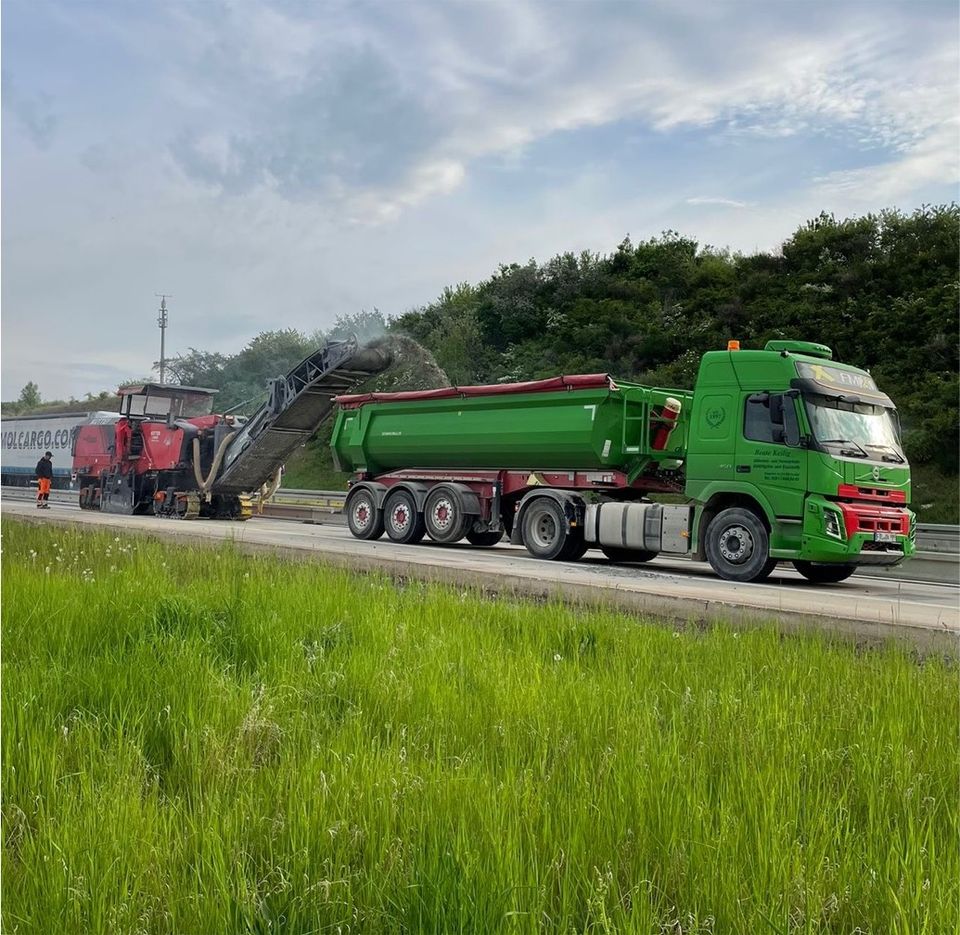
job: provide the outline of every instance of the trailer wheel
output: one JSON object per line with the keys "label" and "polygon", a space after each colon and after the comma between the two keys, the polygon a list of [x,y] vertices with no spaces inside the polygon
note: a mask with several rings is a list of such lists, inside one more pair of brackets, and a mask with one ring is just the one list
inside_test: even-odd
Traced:
{"label": "trailer wheel", "polygon": [[418,512],[414,496],[406,489],[392,491],[385,501],[383,512],[383,521],[387,535],[392,541],[405,544],[417,544],[423,539],[425,532],[423,516]]}
{"label": "trailer wheel", "polygon": [[567,534],[567,521],[561,505],[551,497],[540,496],[530,502],[524,511],[522,522],[522,541],[528,552],[538,558],[552,560],[568,560],[582,542],[582,538],[571,541]]}
{"label": "trailer wheel", "polygon": [[377,508],[373,494],[368,490],[362,488],[348,497],[346,504],[347,521],[351,534],[356,538],[363,540],[376,540],[384,533],[384,521],[382,511]]}
{"label": "trailer wheel", "polygon": [[621,564],[640,563],[647,562],[655,558],[659,553],[655,551],[645,550],[603,545],[599,547],[605,556],[610,562]]}
{"label": "trailer wheel", "polygon": [[706,531],[705,548],[709,563],[719,576],[727,580],[742,582],[758,582],[766,579],[779,562],[769,557],[769,535],[765,526],[758,516],[749,510],[735,507],[723,510],[711,521]]}
{"label": "trailer wheel", "polygon": [[490,547],[494,546],[501,541],[503,534],[503,530],[478,532],[471,530],[466,533],[466,540],[472,545],[479,547]]}
{"label": "trailer wheel", "polygon": [[447,544],[458,541],[466,535],[472,517],[465,514],[460,498],[455,491],[441,485],[429,492],[424,503],[424,520],[427,534],[436,543]]}
{"label": "trailer wheel", "polygon": [[857,571],[857,565],[835,564],[823,564],[807,561],[797,560],[792,563],[797,571],[804,577],[814,583],[837,583],[847,579]]}

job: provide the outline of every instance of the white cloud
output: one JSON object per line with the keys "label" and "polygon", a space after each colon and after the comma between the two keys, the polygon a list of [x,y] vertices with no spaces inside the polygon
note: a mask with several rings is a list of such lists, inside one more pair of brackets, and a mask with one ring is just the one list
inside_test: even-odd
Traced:
{"label": "white cloud", "polygon": [[856,169],[836,171],[815,179],[815,190],[827,200],[840,197],[866,207],[896,203],[929,184],[946,184],[957,186],[960,181],[960,121],[956,118],[946,121],[911,145],[903,147],[892,160]]}
{"label": "white cloud", "polygon": [[[222,124],[244,127],[230,144],[241,153],[231,161],[263,160],[282,190],[291,181],[290,197],[348,195],[345,210],[355,219],[358,204],[368,204],[375,222],[450,189],[450,175],[430,172],[433,165],[456,164],[462,181],[479,158],[515,152],[552,135],[629,120],[641,121],[666,135],[684,127],[712,127],[731,134],[784,139],[813,133],[841,136],[865,147],[911,147],[956,110],[956,50],[953,38],[903,7],[842,6],[801,12],[799,7],[739,8],[739,17],[691,6],[596,4],[563,7],[518,0],[470,6],[408,3],[398,6],[300,8],[294,13],[261,3],[228,8],[220,29],[209,34],[207,51],[179,64],[210,85]],[[390,151],[391,179],[370,158],[377,138],[353,138],[354,115],[372,109],[384,126],[367,125],[388,135],[408,126],[413,135]],[[318,138],[312,159],[321,175],[290,158],[290,147],[307,141],[283,128],[319,120],[328,139]],[[350,84],[324,86],[330,68],[361,55],[366,63],[361,71],[348,71]],[[177,15],[202,21],[193,33],[201,35],[210,18],[205,7],[177,8]],[[236,86],[236,56],[250,64],[232,98],[217,87],[220,80]],[[334,161],[345,131],[352,141],[340,165]],[[349,95],[348,108],[337,108],[335,95]],[[256,169],[244,182],[255,185],[264,178]],[[386,111],[373,104],[393,95]],[[211,171],[185,161],[186,171]],[[383,79],[376,74],[389,61]],[[256,126],[261,111],[269,118]]]}
{"label": "white cloud", "polygon": [[747,203],[742,201],[728,198],[707,196],[696,196],[685,199],[686,204],[695,206],[708,205],[736,208],[743,208],[747,207]]}

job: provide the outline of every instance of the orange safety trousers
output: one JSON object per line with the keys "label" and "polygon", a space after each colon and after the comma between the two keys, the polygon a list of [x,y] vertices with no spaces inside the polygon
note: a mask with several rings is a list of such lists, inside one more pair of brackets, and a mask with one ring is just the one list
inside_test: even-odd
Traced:
{"label": "orange safety trousers", "polygon": [[51,488],[51,480],[48,478],[38,478],[38,499],[49,496]]}

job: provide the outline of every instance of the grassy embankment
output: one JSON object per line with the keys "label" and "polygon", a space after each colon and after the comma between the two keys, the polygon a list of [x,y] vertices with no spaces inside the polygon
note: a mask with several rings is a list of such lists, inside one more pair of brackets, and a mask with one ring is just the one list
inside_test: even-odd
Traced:
{"label": "grassy embankment", "polygon": [[5,522],[3,556],[3,932],[654,932],[944,932],[954,930],[958,900],[956,671],[940,658],[918,661],[897,648],[861,652],[817,637],[785,639],[768,630],[670,630],[620,616],[485,599],[477,595],[244,555]]}

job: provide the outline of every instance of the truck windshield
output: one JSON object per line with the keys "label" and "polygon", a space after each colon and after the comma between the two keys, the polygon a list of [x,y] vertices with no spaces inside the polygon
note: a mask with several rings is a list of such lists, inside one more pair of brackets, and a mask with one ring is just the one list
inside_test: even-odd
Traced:
{"label": "truck windshield", "polygon": [[815,438],[819,445],[832,449],[839,449],[853,456],[897,463],[906,462],[899,440],[895,411],[886,407],[844,400],[834,397],[807,394],[804,398],[808,418]]}
{"label": "truck windshield", "polygon": [[212,408],[213,396],[206,394],[193,393],[189,394],[183,394],[176,405],[179,406],[178,413],[182,418],[193,418],[207,415],[211,413]]}

